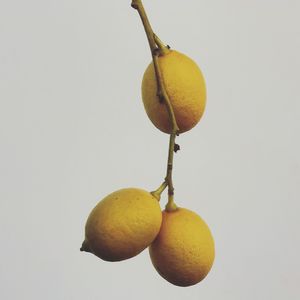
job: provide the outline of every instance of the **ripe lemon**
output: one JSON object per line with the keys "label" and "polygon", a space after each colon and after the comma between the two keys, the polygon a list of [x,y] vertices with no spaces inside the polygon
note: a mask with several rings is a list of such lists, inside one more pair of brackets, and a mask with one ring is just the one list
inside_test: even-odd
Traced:
{"label": "ripe lemon", "polygon": [[85,238],[81,250],[93,253],[101,259],[109,261],[118,261],[130,258],[136,255],[146,248],[154,240],[158,233],[162,222],[162,215],[159,203],[150,193],[144,190],[135,188],[126,188],[114,192],[110,194],[97,204],[88,217],[85,228]]}
{"label": "ripe lemon", "polygon": [[[187,56],[171,49],[167,54],[162,55],[158,57],[158,61],[166,91],[174,111],[180,134],[193,128],[198,123],[204,112],[206,101],[206,88],[204,79],[200,69],[194,61]],[[157,86],[153,62],[151,63],[145,71],[142,82],[142,97],[145,109],[148,116],[152,122],[157,128],[166,133],[171,133],[171,125],[167,109],[165,103],[159,101],[157,94]]]}
{"label": "ripe lemon", "polygon": [[160,231],[157,237],[149,248],[150,255],[153,265],[161,276],[174,285],[183,286],[188,286],[193,285],[201,281],[207,275],[211,268],[214,260],[214,243],[213,238],[209,229],[205,222],[195,213],[189,210],[183,208],[179,208],[171,212],[163,211],[163,219]]}

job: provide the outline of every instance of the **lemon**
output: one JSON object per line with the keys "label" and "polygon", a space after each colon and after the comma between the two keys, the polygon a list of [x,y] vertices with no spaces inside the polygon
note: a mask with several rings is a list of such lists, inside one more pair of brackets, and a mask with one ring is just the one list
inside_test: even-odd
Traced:
{"label": "lemon", "polygon": [[163,211],[163,219],[160,231],[154,242],[150,245],[149,250],[151,259],[154,266],[160,275],[172,284],[179,286],[188,286],[196,284],[206,277],[212,266],[214,259],[214,243],[213,238],[209,229],[205,222],[195,213],[187,209],[179,208],[171,212]]}
{"label": "lemon", "polygon": [[[187,56],[171,49],[167,54],[162,55],[158,57],[158,62],[161,72],[163,82],[171,104],[173,108],[180,134],[193,128],[198,123],[204,112],[206,101],[206,88],[204,79],[200,69],[194,61]],[[144,107],[148,116],[152,122],[157,128],[166,133],[171,133],[171,125],[167,109],[166,104],[160,101],[157,95],[157,86],[153,62],[151,63],[145,71],[142,82],[142,96]]]}
{"label": "lemon", "polygon": [[93,253],[100,258],[107,261],[118,261],[130,258],[136,255],[146,248],[154,240],[158,233],[162,222],[162,215],[159,203],[150,193],[144,190],[136,188],[126,188],[114,192],[110,194],[97,204],[88,217],[85,228],[85,238],[81,250]]}

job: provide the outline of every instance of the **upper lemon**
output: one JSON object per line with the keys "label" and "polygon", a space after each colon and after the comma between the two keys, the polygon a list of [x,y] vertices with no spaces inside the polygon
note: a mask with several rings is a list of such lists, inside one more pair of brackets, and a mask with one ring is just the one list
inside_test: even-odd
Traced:
{"label": "upper lemon", "polygon": [[[204,79],[200,69],[192,59],[185,55],[171,49],[167,54],[162,55],[158,57],[158,62],[161,72],[163,81],[170,101],[173,108],[180,133],[186,132],[195,126],[199,121],[204,112],[206,101],[206,88]],[[153,62],[152,62],[145,71],[142,82],[142,97],[145,109],[148,116],[152,122],[157,128],[166,133],[171,133],[171,125],[167,109],[165,103],[161,103],[157,95],[157,85]]]}
{"label": "upper lemon", "polygon": [[99,202],[89,215],[85,229],[85,239],[81,250],[91,252],[103,259],[109,261],[120,261],[135,256],[147,247],[154,240],[158,233],[162,222],[162,215],[159,203],[150,193],[144,190],[135,188],[125,188],[112,193]]}
{"label": "upper lemon", "polygon": [[183,208],[179,208],[171,212],[163,211],[163,219],[160,231],[157,237],[149,248],[150,256],[154,266],[161,276],[174,285],[183,286],[188,286],[193,285],[199,282],[207,275],[211,268],[213,263],[215,254],[213,237],[208,227],[198,214]]}

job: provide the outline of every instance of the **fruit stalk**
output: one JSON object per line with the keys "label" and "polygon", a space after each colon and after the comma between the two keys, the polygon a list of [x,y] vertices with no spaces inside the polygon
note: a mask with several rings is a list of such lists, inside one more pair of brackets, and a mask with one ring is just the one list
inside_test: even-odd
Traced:
{"label": "fruit stalk", "polygon": [[168,185],[168,184],[165,180],[156,190],[151,192],[152,195],[159,201],[160,201],[160,198],[162,193]]}
{"label": "fruit stalk", "polygon": [[154,67],[157,85],[157,95],[160,101],[166,104],[167,109],[169,116],[170,121],[172,125],[172,130],[170,135],[168,156],[167,171],[165,179],[165,182],[168,187],[168,202],[166,206],[166,210],[171,211],[178,209],[174,201],[174,189],[172,177],[173,163],[173,157],[175,145],[175,140],[179,130],[176,120],[175,115],[164,85],[158,61],[158,56],[167,54],[169,51],[168,47],[163,45],[160,39],[154,34],[143,5],[141,0],[132,0],[131,6],[138,11],[144,27],[146,33],[150,48]]}

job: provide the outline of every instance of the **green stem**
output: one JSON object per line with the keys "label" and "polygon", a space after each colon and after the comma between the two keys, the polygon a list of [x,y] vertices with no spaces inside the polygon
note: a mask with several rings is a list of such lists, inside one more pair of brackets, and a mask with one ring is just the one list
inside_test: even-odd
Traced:
{"label": "green stem", "polygon": [[169,211],[170,211],[176,210],[177,207],[175,203],[174,202],[174,189],[172,177],[173,164],[173,160],[175,143],[176,133],[172,133],[170,134],[169,143],[169,151],[168,155],[167,172],[165,180],[168,184],[168,202],[166,206],[166,210]]}
{"label": "green stem", "polygon": [[172,177],[173,163],[173,158],[175,143],[175,139],[177,134],[179,130],[171,103],[167,93],[163,82],[158,60],[160,55],[165,55],[170,51],[161,41],[154,33],[152,29],[144,8],[141,0],[132,0],[131,6],[138,11],[144,27],[146,33],[150,48],[154,67],[157,85],[157,95],[160,101],[166,104],[167,109],[169,116],[171,122],[172,128],[170,136],[168,157],[167,172],[165,179],[165,181],[168,187],[168,202],[166,206],[166,210],[171,211],[176,210],[177,206],[174,202],[174,189]]}
{"label": "green stem", "polygon": [[160,186],[159,188],[154,191],[151,192],[152,195],[159,201],[160,201],[160,198],[162,193],[168,185],[168,184],[165,180]]}

